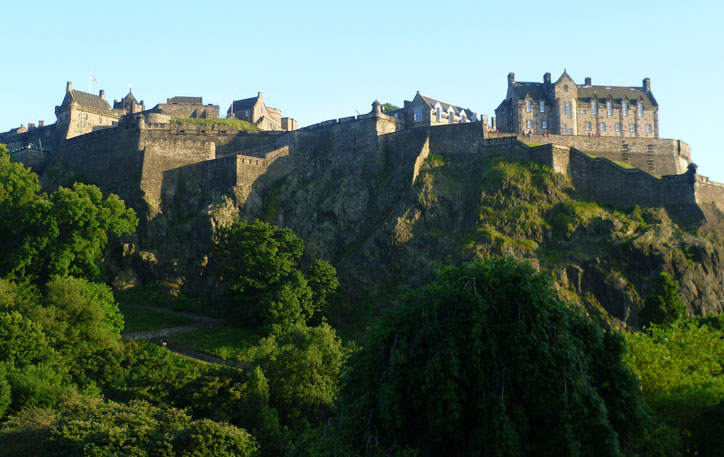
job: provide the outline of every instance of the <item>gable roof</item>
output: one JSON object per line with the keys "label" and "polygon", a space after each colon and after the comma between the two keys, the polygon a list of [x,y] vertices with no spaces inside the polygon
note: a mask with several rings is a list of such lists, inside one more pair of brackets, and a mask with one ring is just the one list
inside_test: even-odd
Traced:
{"label": "gable roof", "polygon": [[543,83],[531,82],[514,82],[512,85],[518,100],[522,100],[525,99],[526,95],[530,94],[531,98],[536,100],[543,99],[549,100],[549,98]]}
{"label": "gable roof", "polygon": [[606,99],[610,95],[614,102],[620,103],[626,97],[630,100],[637,100],[641,98],[645,104],[652,106],[658,106],[656,100],[650,92],[645,91],[643,87],[607,86],[592,86],[578,85],[577,98],[582,101],[589,102],[593,99]]}
{"label": "gable roof", "polygon": [[179,96],[176,96],[172,98],[166,100],[168,104],[194,104],[198,105],[203,104],[203,98],[201,97]]}
{"label": "gable roof", "polygon": [[109,103],[103,98],[97,95],[75,90],[70,90],[66,95],[66,97],[70,97],[70,101],[74,101],[83,107],[90,108],[98,110],[111,110]]}
{"label": "gable roof", "polygon": [[435,105],[439,103],[443,111],[448,112],[451,108],[456,115],[460,115],[461,112],[465,112],[468,118],[476,118],[477,114],[469,109],[460,107],[443,102],[423,95],[418,92],[418,94],[423,101],[432,109]]}
{"label": "gable roof", "polygon": [[233,101],[232,106],[235,112],[239,111],[253,108],[258,101],[260,97],[256,96],[257,97],[246,98],[248,99],[237,100]]}

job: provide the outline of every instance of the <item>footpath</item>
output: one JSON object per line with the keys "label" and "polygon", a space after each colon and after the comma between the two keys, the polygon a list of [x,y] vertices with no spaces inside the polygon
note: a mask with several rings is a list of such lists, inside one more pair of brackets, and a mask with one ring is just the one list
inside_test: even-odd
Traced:
{"label": "footpath", "polygon": [[165,337],[173,334],[190,332],[203,328],[217,326],[223,323],[222,319],[214,318],[181,311],[175,311],[160,307],[145,305],[134,304],[134,306],[145,309],[152,310],[164,313],[170,316],[178,316],[194,322],[186,325],[136,332],[122,333],[122,340],[139,341],[148,341],[156,343],[170,351],[178,355],[191,359],[212,364],[228,366],[239,369],[245,369],[249,367],[249,363],[236,360],[225,360],[220,357],[193,349],[179,344],[166,341]]}

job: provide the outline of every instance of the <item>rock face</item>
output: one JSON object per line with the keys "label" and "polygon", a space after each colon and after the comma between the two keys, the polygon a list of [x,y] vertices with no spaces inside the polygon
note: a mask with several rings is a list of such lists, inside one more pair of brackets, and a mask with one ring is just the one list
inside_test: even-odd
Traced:
{"label": "rock face", "polygon": [[[109,266],[119,288],[161,280],[171,287],[207,292],[215,289],[214,262],[209,257],[215,230],[238,219],[259,219],[290,228],[306,242],[306,258],[324,258],[336,266],[349,306],[384,305],[399,285],[417,285],[429,280],[438,265],[507,254],[528,261],[541,270],[550,272],[563,297],[599,309],[628,325],[637,325],[637,308],[652,290],[654,277],[665,270],[679,282],[684,302],[694,314],[720,312],[724,301],[724,269],[719,255],[724,247],[722,232],[714,222],[723,218],[716,208],[692,208],[690,204],[617,210],[582,199],[570,179],[539,163],[509,161],[481,152],[476,125],[455,126],[467,141],[454,143],[428,129],[409,129],[394,135],[396,124],[365,115],[346,126],[343,120],[321,129],[308,128],[279,136],[230,137],[215,147],[181,140],[164,132],[127,129],[142,139],[115,148],[110,162],[138,156],[132,182],[121,167],[104,167],[98,184],[121,195],[143,218],[137,237],[109,253]],[[64,161],[82,167],[80,157],[67,153]],[[172,151],[179,144],[186,145],[181,158]],[[695,217],[708,210],[708,225]],[[196,148],[203,157],[195,160]]]}

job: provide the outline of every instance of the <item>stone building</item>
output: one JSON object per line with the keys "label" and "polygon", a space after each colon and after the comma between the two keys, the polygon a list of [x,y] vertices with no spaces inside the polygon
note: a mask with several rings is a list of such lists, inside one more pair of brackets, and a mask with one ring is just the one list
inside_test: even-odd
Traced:
{"label": "stone building", "polygon": [[546,132],[561,135],[579,135],[625,137],[658,138],[658,105],[651,91],[649,78],[643,79],[641,87],[632,87],[593,85],[590,77],[585,78],[584,84],[577,85],[565,70],[557,81],[552,83],[550,73],[545,73],[542,83],[534,82],[516,82],[514,73],[508,74],[508,90],[505,100],[495,109],[497,130],[505,132],[540,134]]}
{"label": "stone building", "polygon": [[298,129],[296,120],[286,117],[282,117],[279,109],[266,106],[262,96],[262,92],[258,92],[258,96],[245,99],[233,101],[227,112],[227,117],[231,117],[246,121],[259,126],[261,130],[274,131],[292,131]]}
{"label": "stone building", "polygon": [[418,90],[412,101],[405,100],[403,107],[395,110],[387,111],[386,114],[405,121],[407,126],[411,127],[415,127],[472,122],[477,121],[477,114],[469,109],[457,106],[424,96]]}
{"label": "stone building", "polygon": [[56,131],[65,132],[64,138],[70,138],[88,133],[100,129],[115,126],[124,112],[112,109],[106,100],[104,90],[100,90],[99,95],[92,94],[72,89],[72,83],[68,82],[66,86],[66,93],[61,105],[55,107],[55,113],[57,118]]}
{"label": "stone building", "polygon": [[204,106],[202,97],[177,96],[168,99],[166,104],[158,104],[147,112],[166,115],[173,117],[199,118],[216,119],[220,118],[220,110],[218,105],[209,104]]}
{"label": "stone building", "polygon": [[130,89],[129,92],[120,102],[114,100],[113,109],[120,110],[127,114],[134,114],[142,112],[146,109],[145,108],[143,100],[139,103],[135,98]]}

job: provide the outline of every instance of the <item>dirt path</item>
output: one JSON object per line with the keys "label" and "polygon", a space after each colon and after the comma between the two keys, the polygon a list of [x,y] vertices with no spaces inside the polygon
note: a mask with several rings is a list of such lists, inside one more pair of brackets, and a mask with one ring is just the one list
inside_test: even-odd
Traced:
{"label": "dirt path", "polygon": [[190,332],[203,328],[221,325],[223,321],[222,319],[199,315],[187,312],[177,311],[170,310],[166,308],[148,305],[140,305],[134,304],[133,306],[161,312],[194,321],[194,324],[136,332],[126,333],[122,334],[122,340],[156,340],[161,346],[178,355],[199,361],[212,364],[228,366],[239,369],[245,369],[249,367],[249,363],[236,360],[225,360],[219,357],[190,348],[179,344],[166,341],[163,337],[174,334]]}

